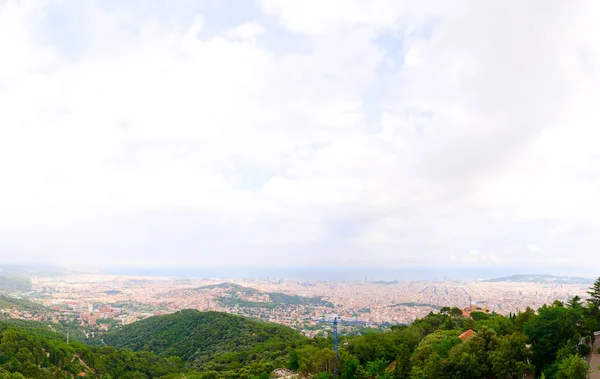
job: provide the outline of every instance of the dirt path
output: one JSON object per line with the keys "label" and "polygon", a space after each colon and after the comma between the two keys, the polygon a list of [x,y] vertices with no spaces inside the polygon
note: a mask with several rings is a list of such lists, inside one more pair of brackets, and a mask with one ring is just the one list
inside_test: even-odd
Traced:
{"label": "dirt path", "polygon": [[597,354],[597,350],[600,346],[600,335],[596,335],[596,339],[594,345],[591,356],[590,361],[591,372],[589,378],[592,379],[600,379],[600,369],[599,371],[598,367],[600,364],[600,354]]}

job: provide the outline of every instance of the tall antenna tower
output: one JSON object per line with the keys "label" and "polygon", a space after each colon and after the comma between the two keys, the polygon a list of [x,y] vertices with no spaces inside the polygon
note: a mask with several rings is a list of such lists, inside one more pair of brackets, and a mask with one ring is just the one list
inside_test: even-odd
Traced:
{"label": "tall antenna tower", "polygon": [[338,324],[337,317],[335,317],[333,323],[333,337],[334,347],[335,357],[334,378],[338,377],[337,376],[338,370],[338,358],[339,360],[338,351]]}

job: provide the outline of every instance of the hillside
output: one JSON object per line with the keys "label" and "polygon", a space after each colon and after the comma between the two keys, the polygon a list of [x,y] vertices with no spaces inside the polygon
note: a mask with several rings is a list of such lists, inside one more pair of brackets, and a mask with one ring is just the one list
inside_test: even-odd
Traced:
{"label": "hillside", "polygon": [[47,322],[40,322],[31,320],[27,320],[6,318],[0,318],[0,331],[4,328],[15,328],[29,332],[30,332],[38,336],[42,336],[47,338],[54,339],[66,340],[66,336],[68,332],[71,341],[75,341],[84,342],[87,338],[84,333],[73,324],[66,324]]}
{"label": "hillside", "polygon": [[3,295],[0,295],[0,310],[28,311],[33,313],[42,312],[47,310],[44,306],[25,299],[19,299]]}
{"label": "hillside", "polygon": [[21,276],[12,276],[0,275],[0,293],[19,293],[29,291],[31,288],[31,281],[27,277]]}
{"label": "hillside", "polygon": [[[319,307],[326,307],[331,308],[335,307],[332,303],[324,300],[320,297],[307,297],[296,295],[290,295],[278,292],[263,292],[256,289],[242,286],[232,283],[222,283],[218,284],[203,286],[195,289],[198,291],[210,291],[216,289],[225,290],[222,292],[229,296],[222,297],[218,300],[221,305],[226,306],[236,306],[248,308],[261,308],[272,309],[283,306],[296,305]],[[252,295],[261,295],[269,300],[261,301],[250,301],[243,298]]]}
{"label": "hillside", "polygon": [[484,282],[518,282],[541,283],[564,284],[591,284],[595,281],[593,279],[581,277],[567,277],[563,276],[543,275],[539,275],[520,274],[490,279]]}
{"label": "hillside", "polygon": [[289,328],[275,324],[257,321],[238,316],[217,312],[201,312],[194,310],[184,310],[173,314],[153,317],[123,327],[103,335],[104,343],[120,348],[128,348],[135,351],[148,350],[165,357],[173,355],[179,357],[197,369],[221,371],[235,370],[244,367],[251,367],[260,371],[262,366],[267,367],[285,366],[291,349],[297,344],[307,339]]}
{"label": "hillside", "polygon": [[83,372],[86,378],[141,378],[159,378],[167,376],[181,378],[192,377],[179,358],[163,358],[148,352],[136,353],[126,350],[118,350],[112,347],[94,347],[71,341],[68,345],[63,336],[46,329],[34,322],[8,322],[0,321],[0,378],[10,378],[14,379],[29,378],[74,378]]}

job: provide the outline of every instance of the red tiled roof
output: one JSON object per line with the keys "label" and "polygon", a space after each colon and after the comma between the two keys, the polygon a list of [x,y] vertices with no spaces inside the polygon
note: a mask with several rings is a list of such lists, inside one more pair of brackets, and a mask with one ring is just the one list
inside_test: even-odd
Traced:
{"label": "red tiled roof", "polygon": [[464,341],[469,338],[477,334],[476,333],[476,332],[471,329],[470,329],[459,335],[459,338],[463,340]]}

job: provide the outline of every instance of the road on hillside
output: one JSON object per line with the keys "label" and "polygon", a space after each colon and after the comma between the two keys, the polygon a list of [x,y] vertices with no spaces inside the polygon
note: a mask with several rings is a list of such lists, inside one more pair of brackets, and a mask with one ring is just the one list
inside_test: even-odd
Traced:
{"label": "road on hillside", "polygon": [[600,332],[596,332],[596,337],[595,341],[590,358],[590,362],[591,372],[589,378],[592,379],[600,379],[600,369],[599,371],[598,367],[600,364],[600,354],[597,354],[597,350],[600,346]]}

